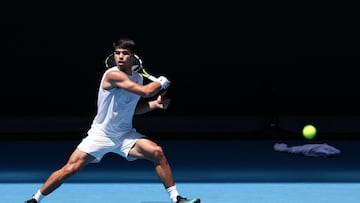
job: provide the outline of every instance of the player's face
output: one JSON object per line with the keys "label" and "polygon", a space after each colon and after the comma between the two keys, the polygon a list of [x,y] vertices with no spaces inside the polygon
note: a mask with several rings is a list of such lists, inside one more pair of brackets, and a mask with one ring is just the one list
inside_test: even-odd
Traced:
{"label": "player's face", "polygon": [[116,48],[114,52],[114,58],[118,67],[124,67],[122,68],[131,67],[132,62],[131,59],[131,52],[129,50],[120,48]]}

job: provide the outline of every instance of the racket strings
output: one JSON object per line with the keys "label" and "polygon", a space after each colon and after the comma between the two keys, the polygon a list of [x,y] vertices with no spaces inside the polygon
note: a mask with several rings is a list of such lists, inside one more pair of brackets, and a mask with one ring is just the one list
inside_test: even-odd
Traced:
{"label": "racket strings", "polygon": [[145,69],[143,65],[143,62],[141,58],[136,54],[134,54],[134,58],[135,58],[133,67],[135,67],[132,69],[138,72],[145,77],[148,78],[150,75]]}
{"label": "racket strings", "polygon": [[142,61],[139,56],[135,54],[134,57],[132,68],[132,70],[139,72],[142,68],[143,70],[143,66]]}
{"label": "racket strings", "polygon": [[[149,76],[149,72],[148,74],[143,67],[143,63],[141,59],[138,55],[135,54],[134,56],[133,63],[132,67],[131,67],[133,71],[139,72],[141,74],[146,77]],[[110,68],[115,66],[117,65],[113,54],[110,54],[105,60],[105,64],[106,68]]]}

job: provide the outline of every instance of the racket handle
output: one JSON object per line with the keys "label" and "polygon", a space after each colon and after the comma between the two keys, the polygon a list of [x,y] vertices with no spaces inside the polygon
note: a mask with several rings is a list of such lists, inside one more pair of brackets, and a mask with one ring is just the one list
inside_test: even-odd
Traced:
{"label": "racket handle", "polygon": [[161,89],[167,89],[167,88],[170,84],[169,80],[164,76],[159,76],[161,77],[157,78],[157,81],[161,83]]}
{"label": "racket handle", "polygon": [[152,81],[157,81],[159,80],[155,77],[151,75],[148,75],[147,78]]}

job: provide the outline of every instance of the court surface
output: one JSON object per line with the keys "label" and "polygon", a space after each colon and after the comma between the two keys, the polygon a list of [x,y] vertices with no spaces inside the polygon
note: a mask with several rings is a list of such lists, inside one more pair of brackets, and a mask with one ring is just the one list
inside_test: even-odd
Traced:
{"label": "court surface", "polygon": [[[360,164],[357,159],[360,150],[358,140],[338,140],[316,141],[320,143],[327,143],[341,150],[341,156],[332,158],[310,157],[277,152],[273,150],[273,144],[281,142],[291,145],[299,145],[306,142],[299,140],[167,140],[158,141],[163,147],[172,166],[179,192],[186,197],[200,197],[203,203],[239,203],[243,202],[250,203],[295,203],[312,202],[321,203],[344,202],[348,203],[357,202],[360,198]],[[43,203],[76,203],[80,202],[103,203],[121,202],[132,203],[144,203],[169,202],[167,194],[153,170],[151,163],[143,160],[128,162],[114,154],[108,154],[100,164],[94,164],[90,165],[64,183],[59,189],[44,199]],[[79,142],[73,141],[1,141],[1,156],[0,186],[1,202],[23,202],[33,194],[52,171],[61,166],[67,159],[70,153]]]}
{"label": "court surface", "polygon": [[[179,191],[190,197],[200,196],[201,202],[214,203],[240,203],[244,202],[249,203],[302,203],[306,202],[327,203],[354,203],[359,201],[360,197],[359,188],[360,190],[360,184],[356,183],[178,183]],[[57,203],[77,203],[81,202],[102,203],[117,203],[121,202],[132,203],[169,203],[168,197],[162,188],[162,185],[158,183],[67,183],[49,196],[42,202]],[[8,184],[0,184],[1,202],[24,202],[24,198],[33,192],[33,190],[41,185],[37,183],[12,183]]]}

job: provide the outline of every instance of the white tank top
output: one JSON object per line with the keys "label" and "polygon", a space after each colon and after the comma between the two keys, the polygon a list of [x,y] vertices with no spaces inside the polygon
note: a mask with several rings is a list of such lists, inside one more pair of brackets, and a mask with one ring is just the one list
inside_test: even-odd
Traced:
{"label": "white tank top", "polygon": [[[120,136],[133,128],[133,117],[135,110],[137,104],[140,98],[140,96],[134,93],[125,90],[120,88],[114,88],[107,90],[102,88],[102,84],[106,74],[111,71],[118,70],[116,66],[105,71],[104,75],[102,77],[98,93],[97,106],[97,113],[94,119],[91,128],[103,131],[107,135],[111,137],[116,136]],[[129,79],[139,84],[143,84],[143,79],[141,75],[133,70],[131,77],[129,75]]]}

